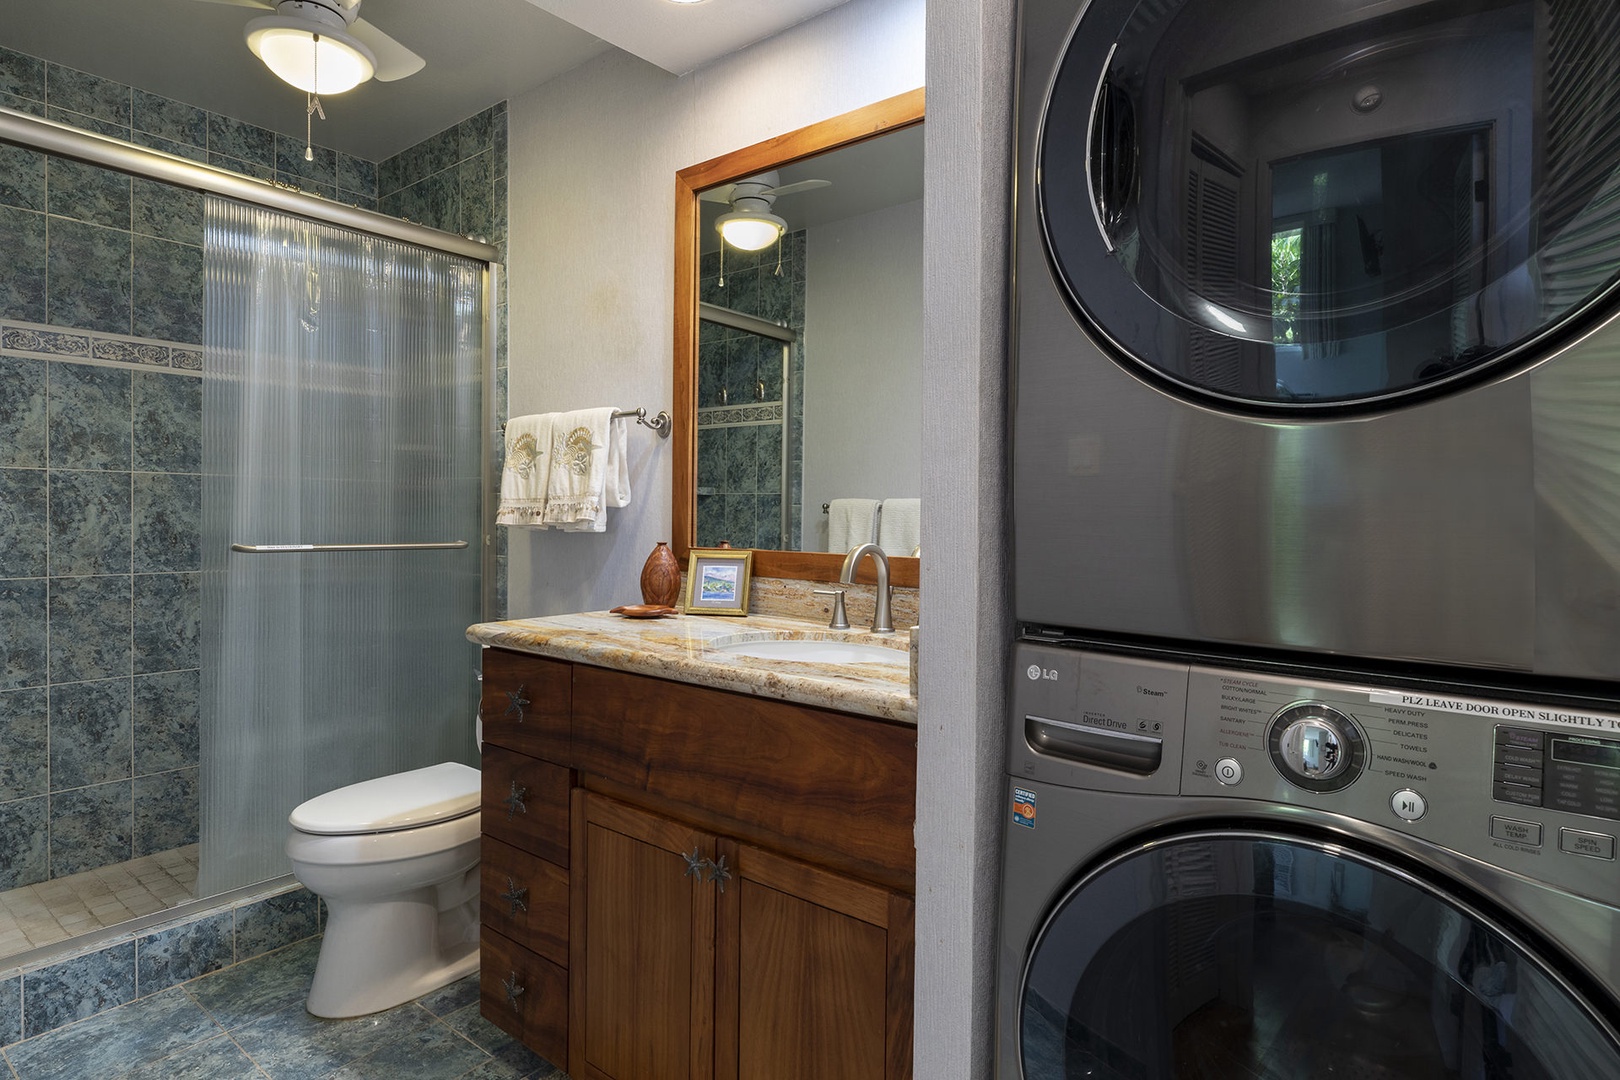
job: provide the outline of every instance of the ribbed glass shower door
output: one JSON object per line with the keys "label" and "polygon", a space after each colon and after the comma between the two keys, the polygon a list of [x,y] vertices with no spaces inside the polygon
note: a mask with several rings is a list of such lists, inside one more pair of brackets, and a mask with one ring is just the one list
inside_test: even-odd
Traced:
{"label": "ribbed glass shower door", "polygon": [[448,760],[474,763],[477,651],[462,635],[480,616],[480,530],[485,349],[485,264],[209,196],[205,248],[203,685],[200,896],[286,874],[287,815],[300,801],[343,784]]}

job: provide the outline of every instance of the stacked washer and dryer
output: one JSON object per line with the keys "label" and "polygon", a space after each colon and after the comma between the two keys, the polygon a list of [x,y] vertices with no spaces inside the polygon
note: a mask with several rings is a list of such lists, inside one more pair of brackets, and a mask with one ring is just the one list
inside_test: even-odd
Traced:
{"label": "stacked washer and dryer", "polygon": [[1620,188],[1620,10],[1611,0],[1022,0],[1018,81],[1013,449],[1015,604],[996,1047],[1001,1080],[1302,1078],[1596,1080],[1620,1076]]}

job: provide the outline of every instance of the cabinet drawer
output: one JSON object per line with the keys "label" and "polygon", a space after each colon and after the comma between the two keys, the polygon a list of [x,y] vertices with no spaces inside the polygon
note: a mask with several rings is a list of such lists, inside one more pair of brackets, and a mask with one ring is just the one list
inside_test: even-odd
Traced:
{"label": "cabinet drawer", "polygon": [[836,712],[583,665],[575,667],[574,766],[579,770],[710,815],[741,837],[771,844],[787,839],[789,850],[819,852],[862,868],[910,878],[914,865],[916,728]]}
{"label": "cabinet drawer", "polygon": [[488,744],[486,739],[482,761],[482,834],[515,846],[566,868],[569,860],[569,771],[562,767]]}
{"label": "cabinet drawer", "polygon": [[480,1010],[483,1016],[559,1068],[567,1064],[568,982],[566,970],[486,927],[481,931]]}
{"label": "cabinet drawer", "polygon": [[483,679],[480,712],[484,727],[483,741],[560,763],[569,761],[572,665],[561,661],[492,648],[483,651]]}
{"label": "cabinet drawer", "polygon": [[569,905],[569,872],[534,855],[486,836],[481,845],[481,886],[480,909],[483,925],[565,967],[568,961]]}

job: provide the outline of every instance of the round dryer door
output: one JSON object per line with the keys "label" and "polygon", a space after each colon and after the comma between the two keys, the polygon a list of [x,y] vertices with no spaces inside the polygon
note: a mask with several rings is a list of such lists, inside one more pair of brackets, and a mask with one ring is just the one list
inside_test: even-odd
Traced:
{"label": "round dryer door", "polygon": [[1051,268],[1075,312],[1130,370],[1179,395],[1269,413],[1380,406],[1469,384],[1534,361],[1606,312],[1620,269],[1620,84],[1620,9],[1610,0],[1245,0],[1091,0],[1083,6],[1049,87],[1038,136],[1036,199]]}
{"label": "round dryer door", "polygon": [[1227,831],[1155,841],[1112,859],[1083,877],[1050,914],[1029,955],[1020,991],[1018,1037],[1024,1080],[1311,1080],[1327,1076],[1352,1080],[1558,1080],[1620,1076],[1620,1039],[1552,957],[1539,954],[1464,900],[1369,855],[1307,840]]}

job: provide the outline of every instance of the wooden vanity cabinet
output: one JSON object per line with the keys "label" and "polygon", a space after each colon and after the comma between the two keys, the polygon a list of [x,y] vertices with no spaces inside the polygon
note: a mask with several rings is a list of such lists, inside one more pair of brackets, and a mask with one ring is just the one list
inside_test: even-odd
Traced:
{"label": "wooden vanity cabinet", "polygon": [[480,714],[483,724],[480,885],[481,945],[480,986],[481,1014],[547,1059],[560,1065],[568,1060],[569,799],[574,777],[568,765],[571,724],[572,665],[543,658],[485,650]]}
{"label": "wooden vanity cabinet", "polygon": [[[543,886],[528,885],[544,910],[513,913],[507,895],[538,843],[513,838],[523,827],[490,800],[533,767],[501,746],[486,750],[485,858],[484,1013],[580,1080],[903,1079],[911,1076],[915,757],[915,727],[582,665],[572,665],[568,759],[544,763],[571,777],[565,859],[544,862]],[[554,1008],[538,1026],[506,999],[505,981],[513,973],[511,946],[566,972],[567,1039],[556,1035]],[[557,662],[487,650],[485,700],[492,707],[491,666],[504,682],[528,679],[524,661],[557,666]],[[530,1038],[535,1027],[547,1028],[552,1052]],[[544,798],[554,824],[555,788]],[[563,882],[568,892],[566,910],[556,903]],[[553,1056],[558,1041],[566,1041],[567,1058]]]}

